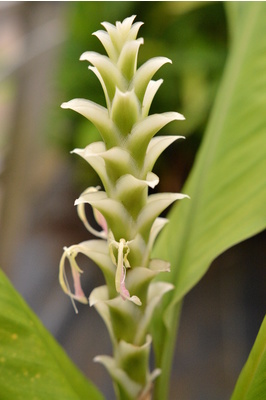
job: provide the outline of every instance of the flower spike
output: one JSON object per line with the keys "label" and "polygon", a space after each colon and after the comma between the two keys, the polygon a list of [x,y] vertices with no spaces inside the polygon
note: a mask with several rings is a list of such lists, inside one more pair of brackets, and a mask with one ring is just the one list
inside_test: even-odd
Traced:
{"label": "flower spike", "polygon": [[[101,23],[105,30],[98,30],[93,34],[100,40],[106,52],[106,56],[92,51],[86,51],[81,55],[80,60],[90,62],[89,68],[97,77],[103,90],[106,102],[106,108],[86,99],[75,99],[62,104],[62,108],[71,109],[86,117],[99,131],[102,141],[90,144],[84,149],[76,149],[72,152],[86,160],[98,175],[102,182],[103,189],[97,186],[86,189],[75,202],[78,215],[88,231],[99,239],[89,240],[64,249],[59,268],[59,280],[63,290],[69,295],[76,311],[75,300],[87,304],[88,300],[82,289],[80,280],[82,271],[77,264],[76,257],[78,253],[84,254],[97,264],[103,273],[106,284],[94,289],[89,296],[89,304],[97,309],[107,327],[114,349],[113,356],[98,356],[95,360],[101,362],[107,369],[113,379],[117,400],[144,400],[152,398],[153,380],[162,372],[156,368],[152,373],[149,369],[149,357],[152,341],[150,334],[150,323],[157,307],[166,293],[173,289],[173,285],[160,280],[160,275],[170,271],[170,265],[167,260],[151,259],[151,252],[157,236],[168,220],[158,216],[175,201],[189,197],[185,194],[173,193],[148,194],[159,183],[159,177],[152,172],[156,160],[165,149],[182,136],[155,136],[166,124],[186,119],[181,113],[173,112],[149,115],[151,104],[163,80],[152,81],[153,76],[164,64],[173,62],[165,57],[154,57],[138,67],[137,60],[140,47],[144,42],[142,38],[136,38],[143,22],[134,22],[136,16],[134,15],[114,25],[108,22]],[[86,202],[92,207],[94,218],[102,230],[94,229],[85,212]],[[65,263],[68,259],[73,279],[73,291],[71,291],[65,271]]]}

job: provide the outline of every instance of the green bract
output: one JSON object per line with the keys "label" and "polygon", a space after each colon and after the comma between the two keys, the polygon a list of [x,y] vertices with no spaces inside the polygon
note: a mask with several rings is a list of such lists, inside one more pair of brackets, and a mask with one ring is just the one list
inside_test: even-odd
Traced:
{"label": "green bract", "polygon": [[[164,294],[173,288],[171,284],[160,282],[153,282],[153,278],[160,273],[169,271],[169,263],[162,260],[150,260],[150,254],[156,237],[167,221],[159,217],[160,213],[174,201],[188,196],[181,194],[166,193],[148,195],[148,188],[154,188],[160,180],[152,171],[153,166],[161,153],[172,143],[182,136],[168,136],[154,137],[157,132],[171,121],[184,119],[183,115],[175,112],[148,115],[152,101],[163,80],[153,81],[152,77],[161,66],[172,61],[163,57],[153,58],[137,69],[138,50],[144,39],[136,39],[141,23],[133,23],[135,15],[114,26],[106,22],[102,24],[106,30],[94,33],[102,43],[108,56],[101,55],[94,52],[85,52],[79,59],[89,61],[93,66],[89,67],[99,79],[106,98],[106,108],[86,99],[75,99],[62,104],[62,108],[71,109],[81,114],[91,121],[100,132],[103,142],[97,142],[89,145],[84,149],[76,149],[72,151],[84,158],[95,170],[101,179],[104,189],[89,187],[76,201],[79,216],[88,230],[99,238],[66,248],[60,263],[60,282],[64,291],[74,299],[87,304],[88,300],[81,287],[80,280],[81,271],[75,260],[78,253],[83,253],[94,261],[101,269],[105,278],[106,285],[93,290],[89,298],[90,305],[94,305],[106,323],[113,344],[114,352],[113,357],[105,356],[96,357],[108,370],[113,380],[117,398],[125,400],[149,399],[151,395],[152,381],[160,373],[159,369],[150,374],[148,365],[151,342],[149,326],[154,311]],[[87,220],[84,207],[87,202],[93,208],[96,221],[103,229],[99,232],[92,228]],[[74,293],[71,292],[65,273],[65,259],[69,260],[74,283]]]}

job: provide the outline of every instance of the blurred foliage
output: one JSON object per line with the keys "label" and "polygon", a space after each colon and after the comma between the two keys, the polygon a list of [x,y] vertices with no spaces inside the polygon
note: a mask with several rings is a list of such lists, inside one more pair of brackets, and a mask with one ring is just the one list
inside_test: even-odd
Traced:
{"label": "blurred foliage", "polygon": [[[164,153],[155,168],[155,173],[160,169],[161,183],[159,190],[179,190],[186,178],[194,159],[213,101],[224,64],[227,51],[227,31],[223,3],[215,2],[71,2],[66,4],[66,26],[67,38],[63,51],[57,82],[60,97],[59,102],[67,101],[73,98],[87,98],[105,106],[104,96],[97,78],[91,71],[87,71],[87,64],[78,60],[83,51],[91,50],[104,54],[104,50],[98,39],[90,34],[102,28],[100,23],[106,20],[112,23],[134,14],[138,16],[136,20],[144,22],[139,35],[145,39],[139,55],[139,66],[151,57],[160,56],[168,57],[173,61],[173,65],[165,65],[154,78],[163,78],[164,82],[153,102],[151,113],[169,111],[178,111],[185,115],[186,121],[181,124],[171,124],[164,129],[163,134],[179,134],[191,137],[181,146],[173,146]],[[99,134],[92,124],[75,113],[63,111],[58,108],[53,117],[52,139],[65,153],[77,147],[83,147],[99,139]],[[78,167],[75,175],[82,185],[93,185],[99,183],[93,170],[88,165],[74,157]],[[169,175],[169,170],[175,171],[173,176]]]}

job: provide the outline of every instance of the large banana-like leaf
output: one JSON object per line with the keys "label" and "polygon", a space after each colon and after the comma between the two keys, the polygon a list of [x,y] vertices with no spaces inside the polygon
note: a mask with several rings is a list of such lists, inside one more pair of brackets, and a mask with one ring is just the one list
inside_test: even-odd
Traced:
{"label": "large banana-like leaf", "polygon": [[240,375],[233,393],[231,400],[261,400],[265,399],[266,391],[266,373],[265,375],[266,367],[266,317],[265,317],[253,347],[246,363]]}
{"label": "large banana-like leaf", "polygon": [[85,379],[85,378],[72,363],[63,350],[55,341],[49,333],[15,290],[3,273],[0,270],[0,396],[1,400],[82,400],[86,399],[95,400],[103,400],[103,397],[93,385]]}
{"label": "large banana-like leaf", "polygon": [[217,256],[233,245],[263,230],[266,225],[266,77],[266,2],[249,2],[239,4],[231,21],[232,44],[221,83],[205,135],[196,161],[187,183],[182,191],[190,196],[192,200],[184,200],[173,209],[169,216],[170,221],[160,237],[155,250],[155,256],[171,261],[172,270],[167,279],[175,284],[175,289],[167,297],[153,324],[155,351],[158,365],[163,371],[157,381],[155,399],[167,399],[167,375],[169,371],[175,338],[175,325],[182,298],[200,279],[205,274],[211,263]]}

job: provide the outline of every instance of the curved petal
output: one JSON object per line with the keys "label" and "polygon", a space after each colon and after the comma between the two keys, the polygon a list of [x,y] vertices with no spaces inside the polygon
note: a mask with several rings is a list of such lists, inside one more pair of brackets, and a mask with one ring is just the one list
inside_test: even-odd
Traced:
{"label": "curved petal", "polygon": [[110,112],[111,108],[111,103],[106,86],[104,81],[100,73],[96,67],[89,66],[89,70],[91,70],[96,76],[101,84],[105,97],[107,108]]}
{"label": "curved petal", "polygon": [[92,51],[86,51],[81,55],[80,59],[81,61],[85,60],[90,62],[94,66],[96,67],[104,82],[110,101],[114,98],[116,86],[122,91],[125,91],[127,88],[127,82],[123,75],[116,65],[106,56],[97,53]]}
{"label": "curved petal", "polygon": [[128,139],[128,148],[136,158],[138,160],[139,164],[143,165],[144,159],[148,145],[150,141],[156,133],[166,125],[171,122],[175,120],[183,120],[185,119],[183,115],[176,112],[167,112],[160,114],[154,114],[147,117],[143,120],[135,124]]}
{"label": "curved petal", "polygon": [[117,52],[118,55],[119,53],[122,45],[122,41],[119,36],[116,26],[110,23],[105,21],[106,22],[102,22],[101,24],[106,30],[112,42],[114,47]]}
{"label": "curved petal", "polygon": [[155,174],[152,172],[148,172],[146,177],[146,181],[148,186],[154,189],[157,185],[159,182],[159,177]]}
{"label": "curved petal", "polygon": [[159,217],[157,217],[154,222],[151,228],[149,236],[148,243],[145,256],[143,257],[144,261],[144,263],[146,263],[150,257],[150,254],[152,250],[154,243],[158,235],[165,225],[168,223],[168,219]]}
{"label": "curved petal", "polygon": [[148,238],[152,224],[154,223],[155,218],[157,218],[161,212],[167,208],[170,204],[179,199],[188,198],[190,197],[184,194],[174,193],[160,193],[156,194],[149,195],[146,206],[143,208],[138,217],[137,224],[137,229],[139,233],[141,233],[144,238]]}
{"label": "curved petal", "polygon": [[136,15],[132,15],[132,16],[125,18],[122,22],[118,21],[116,22],[116,26],[118,34],[125,39],[127,39],[127,37],[132,27],[133,22],[136,17]]}
{"label": "curved petal", "polygon": [[146,154],[144,162],[143,171],[144,174],[152,170],[156,161],[162,152],[175,141],[178,139],[185,139],[185,137],[183,136],[158,136],[153,138],[152,138],[148,145]]}
{"label": "curved petal", "polygon": [[137,95],[141,103],[142,103],[147,87],[149,82],[152,78],[154,74],[158,71],[158,69],[166,63],[171,63],[173,62],[169,59],[165,57],[156,57],[149,60],[140,67],[136,72],[131,82],[129,89],[134,88]]}
{"label": "curved petal", "polygon": [[116,26],[113,25],[108,22],[103,22],[102,24],[108,33],[114,45],[118,51],[119,52],[121,51],[122,47],[126,41],[133,40],[135,40],[138,33],[140,26],[144,23],[140,22],[137,22],[133,24],[133,22],[136,16],[134,14],[133,16],[126,18],[121,22],[116,22]]}
{"label": "curved petal", "polygon": [[87,146],[86,148],[82,149],[75,149],[71,152],[80,156],[89,163],[99,176],[105,188],[109,188],[110,184],[109,183],[109,179],[107,173],[105,162],[102,156],[102,155],[105,151],[105,146],[103,142],[96,142]]}
{"label": "curved petal", "polygon": [[[81,287],[80,280],[80,275],[82,271],[78,266],[75,260],[76,254],[77,256],[76,246],[72,246],[69,248],[64,247],[64,252],[61,258],[59,266],[59,281],[61,286],[63,290],[71,299],[74,309],[76,313],[78,312],[74,302],[76,300],[82,303],[87,304],[88,300],[83,291]],[[74,293],[72,293],[68,282],[65,270],[65,263],[66,259],[68,259],[70,266],[74,284]]]}
{"label": "curved petal", "polygon": [[108,306],[106,303],[109,299],[110,298],[108,288],[106,285],[103,285],[92,290],[92,291],[89,297],[89,303],[91,307],[94,306],[99,314],[102,318],[105,323],[109,333],[111,339],[113,344],[115,345],[116,341],[113,329],[112,327],[111,318]]}
{"label": "curved petal", "polygon": [[159,259],[151,259],[149,264],[149,268],[154,272],[158,273],[165,272],[170,272],[170,263],[167,261]]}
{"label": "curved petal", "polygon": [[107,147],[111,147],[119,143],[119,134],[116,127],[113,122],[109,117],[107,109],[89,100],[83,99],[75,99],[62,103],[61,107],[65,109],[71,109],[79,113],[91,121],[99,131],[101,135],[107,146]]}
{"label": "curved petal", "polygon": [[[107,228],[106,228],[101,231],[98,231],[91,226],[88,221],[86,217],[85,208],[85,204],[83,203],[81,203],[77,205],[77,212],[79,217],[83,223],[87,230],[95,236],[103,239],[107,239],[107,233],[108,235]],[[100,187],[94,188],[96,187],[89,187],[89,188],[85,190],[82,194],[83,195],[97,191],[101,188]],[[100,224],[99,224],[100,226],[102,225]]]}
{"label": "curved petal", "polygon": [[148,293],[147,306],[145,310],[145,313],[143,317],[140,321],[136,337],[136,341],[141,341],[145,335],[149,326],[155,309],[162,299],[163,295],[174,289],[174,285],[170,283],[162,282],[152,282],[149,286]]}
{"label": "curved petal", "polygon": [[106,31],[100,30],[97,31],[92,34],[97,37],[100,41],[105,49],[110,59],[114,62],[116,62],[118,58],[118,53],[113,44],[109,35]]}
{"label": "curved petal", "polygon": [[140,45],[144,43],[143,39],[139,37],[139,39],[126,42],[121,51],[117,64],[118,67],[126,79],[129,81],[132,79],[136,71],[138,53]]}
{"label": "curved petal", "polygon": [[148,116],[151,104],[157,91],[163,82],[163,79],[161,79],[156,81],[152,80],[148,83],[147,89],[146,89],[142,104],[142,117],[144,117]]}
{"label": "curved petal", "polygon": [[[82,272],[78,266],[75,260],[78,254],[81,253],[85,255],[97,264],[102,271],[109,289],[110,295],[114,295],[115,292],[114,287],[115,267],[110,259],[108,246],[106,241],[100,240],[89,240],[76,245],[71,246],[68,248],[64,247],[64,252],[60,260],[59,273],[59,281],[64,292],[69,295],[71,299],[87,304],[88,300],[85,296],[80,285],[79,277]],[[67,258],[69,261],[73,277],[75,293],[72,293],[69,286],[65,272],[65,262]],[[74,303],[72,302],[75,309],[76,310]]]}
{"label": "curved petal", "polygon": [[138,34],[138,32],[140,28],[143,24],[143,22],[139,22],[139,21],[135,23],[134,23],[131,28],[129,32],[128,31],[128,35],[127,39],[130,40],[135,40]]}
{"label": "curved petal", "polygon": [[141,385],[135,382],[131,379],[129,377],[124,370],[116,365],[115,359],[109,356],[103,355],[102,356],[98,356],[94,358],[94,362],[99,362],[104,365],[107,370],[112,378],[119,394],[117,395],[122,399],[133,400],[138,398],[138,395],[141,389]]}
{"label": "curved petal", "polygon": [[109,198],[104,191],[100,191],[93,193],[88,193],[81,196],[75,201],[75,205],[82,203],[89,203],[93,207],[100,211],[106,220],[108,225],[109,229],[111,229],[115,237],[120,238],[126,238],[130,237],[131,227],[131,217],[123,206],[119,201]]}

